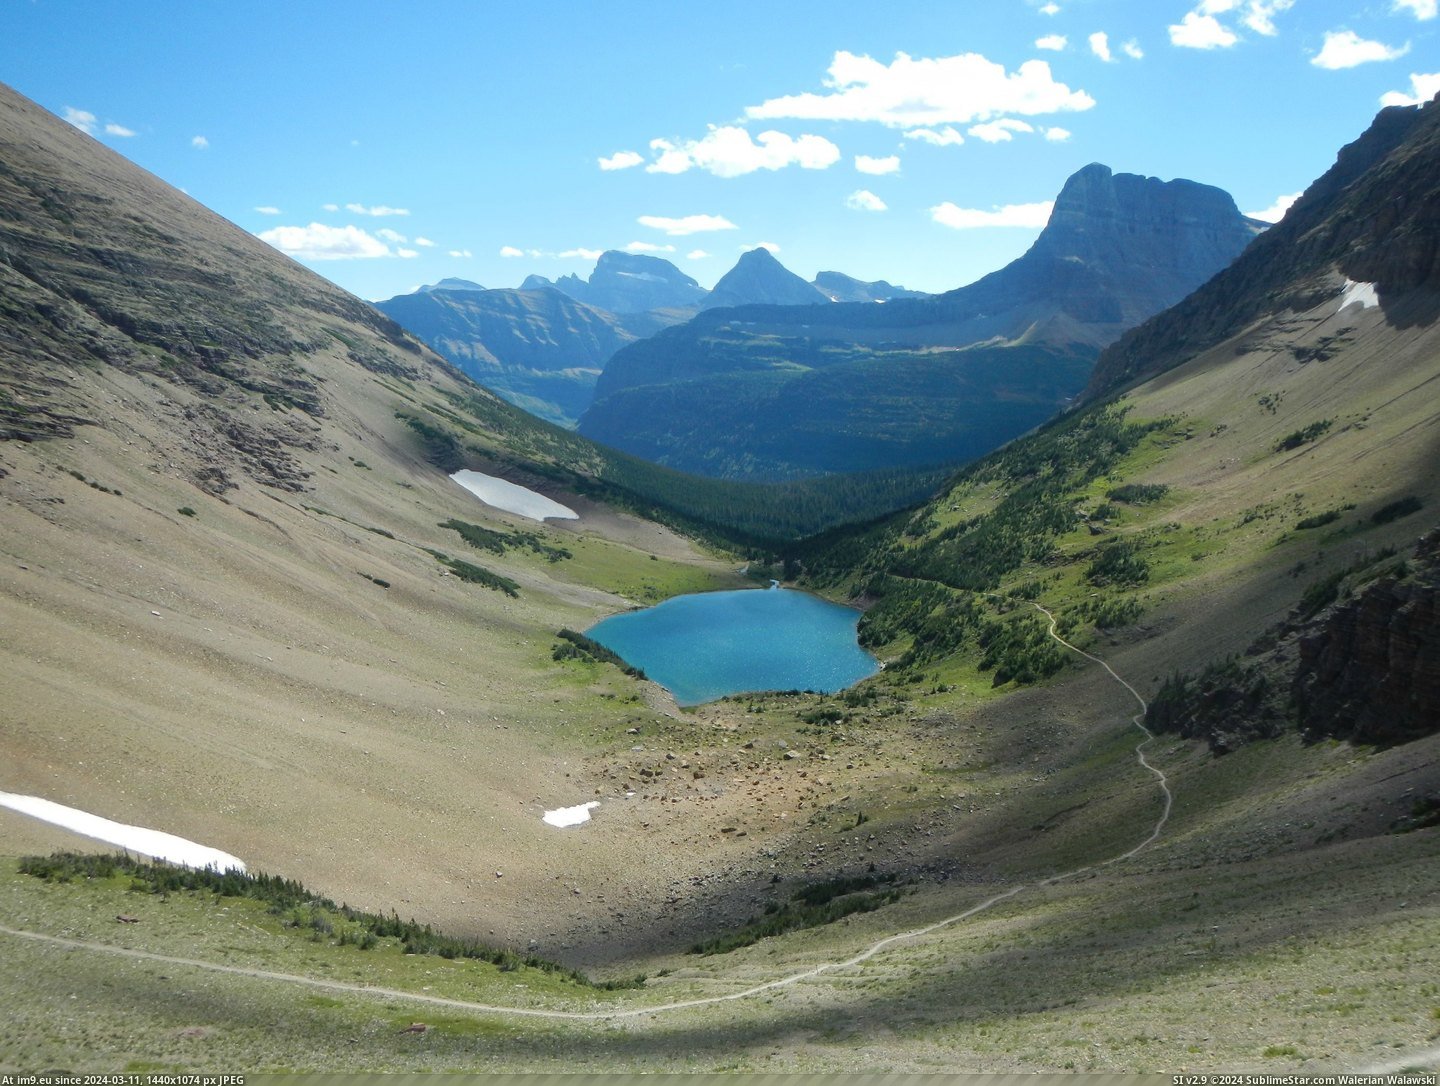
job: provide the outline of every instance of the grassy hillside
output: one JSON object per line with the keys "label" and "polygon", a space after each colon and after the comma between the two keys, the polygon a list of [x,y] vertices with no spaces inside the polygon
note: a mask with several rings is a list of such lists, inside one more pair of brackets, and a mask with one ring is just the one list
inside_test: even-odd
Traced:
{"label": "grassy hillside", "polygon": [[[478,391],[359,305],[24,102],[7,101],[3,117],[6,443],[0,444],[0,787],[192,838],[392,926],[371,927],[345,908],[147,884],[122,871],[53,882],[20,871],[19,856],[100,845],[0,809],[1,1068],[93,1071],[284,1070],[1312,1071],[1434,1064],[1440,1037],[1440,835],[1425,806],[1440,789],[1440,735],[1382,747],[1279,733],[1217,758],[1205,742],[1166,734],[1137,749],[1136,704],[1172,674],[1243,650],[1334,572],[1419,535],[1435,508],[1435,323],[1410,319],[1427,295],[1347,306],[1340,272],[1310,309],[1273,313],[1111,405],[1072,416],[953,479],[934,503],[794,550],[815,584],[868,605],[865,633],[891,666],[842,695],[754,694],[682,712],[659,690],[560,637],[609,612],[683,591],[740,585],[739,561],[580,491],[643,501],[617,460]],[[501,468],[573,504],[578,521],[538,525],[486,507],[445,477],[460,464]],[[675,478],[668,515],[701,519],[706,493]],[[543,811],[594,800],[593,821],[563,831],[541,821]],[[1114,673],[1052,641],[1035,603]],[[493,957],[405,952],[428,924],[424,950],[488,945]]]}

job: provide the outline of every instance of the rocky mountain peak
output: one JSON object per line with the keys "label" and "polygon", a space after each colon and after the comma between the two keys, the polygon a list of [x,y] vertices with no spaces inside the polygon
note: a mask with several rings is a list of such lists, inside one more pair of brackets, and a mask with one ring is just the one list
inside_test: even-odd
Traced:
{"label": "rocky mountain peak", "polygon": [[1184,179],[1168,181],[1132,174],[1116,174],[1106,165],[1094,162],[1071,175],[1058,195],[1048,224],[1028,255],[1038,258],[1077,260],[1116,269],[1129,265],[1145,267],[1146,274],[1165,273],[1199,284],[1228,262],[1267,224],[1241,216],[1230,194],[1219,188]]}
{"label": "rocky mountain peak", "polygon": [[412,293],[425,293],[448,290],[455,291],[483,291],[487,289],[482,285],[472,281],[456,277],[446,277],[433,284],[423,285]]}
{"label": "rocky mountain peak", "polygon": [[785,305],[812,305],[831,301],[817,287],[785,268],[769,250],[758,247],[743,254],[732,269],[722,277],[704,303],[704,309],[752,304]]}
{"label": "rocky mountain peak", "polygon": [[601,254],[593,271],[587,280],[571,273],[553,282],[538,276],[529,276],[520,289],[552,287],[583,303],[617,314],[639,313],[654,309],[691,307],[700,302],[708,293],[694,280],[664,258],[613,250]]}

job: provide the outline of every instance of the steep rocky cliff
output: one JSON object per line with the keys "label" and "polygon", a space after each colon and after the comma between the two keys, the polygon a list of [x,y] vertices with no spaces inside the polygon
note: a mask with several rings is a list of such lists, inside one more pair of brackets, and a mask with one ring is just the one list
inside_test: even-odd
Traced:
{"label": "steep rocky cliff", "polygon": [[1153,728],[1207,741],[1216,752],[1230,751],[1253,740],[1274,737],[1293,727],[1309,740],[1331,737],[1380,746],[1401,743],[1440,731],[1440,532],[1437,528],[1422,538],[1408,561],[1384,553],[1317,584],[1309,606],[1316,607],[1332,592],[1341,598],[1307,618],[1305,602],[1287,622],[1258,640],[1244,658],[1214,665],[1197,675],[1172,677],[1153,700],[1146,722]]}
{"label": "steep rocky cliff", "polygon": [[1384,744],[1407,741],[1440,730],[1440,533],[1439,529],[1422,538],[1407,569],[1396,568],[1360,590],[1299,638],[1297,670],[1292,686],[1300,726],[1307,734],[1336,736],[1362,742]]}

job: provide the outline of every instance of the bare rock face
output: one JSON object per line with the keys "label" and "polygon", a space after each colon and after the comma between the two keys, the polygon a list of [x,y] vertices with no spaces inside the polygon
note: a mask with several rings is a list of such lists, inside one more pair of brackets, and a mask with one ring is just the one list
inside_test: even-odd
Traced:
{"label": "bare rock face", "polygon": [[1356,570],[1352,593],[1305,621],[1293,619],[1261,640],[1243,660],[1226,660],[1197,675],[1171,678],[1152,701],[1146,720],[1152,728],[1206,741],[1217,754],[1297,728],[1308,741],[1331,737],[1380,746],[1399,744],[1440,731],[1440,528],[1422,537],[1411,560]]}
{"label": "bare rock face", "polygon": [[1184,179],[1163,182],[1156,178],[1113,172],[1109,167],[1093,162],[1070,177],[1057,198],[1048,225],[1026,257],[1032,275],[1043,275],[1046,269],[1062,263],[1082,266],[1096,275],[1096,301],[1104,300],[1105,308],[1086,313],[1081,296],[1069,300],[1082,320],[1132,325],[1180,300],[1230,263],[1267,224],[1240,215],[1231,196],[1219,188]]}
{"label": "bare rock face", "polygon": [[1408,741],[1440,729],[1440,529],[1422,538],[1407,576],[1386,576],[1361,590],[1354,598],[1334,608],[1319,628],[1300,638],[1298,665],[1292,689],[1301,724],[1307,734],[1332,736],[1383,745]]}

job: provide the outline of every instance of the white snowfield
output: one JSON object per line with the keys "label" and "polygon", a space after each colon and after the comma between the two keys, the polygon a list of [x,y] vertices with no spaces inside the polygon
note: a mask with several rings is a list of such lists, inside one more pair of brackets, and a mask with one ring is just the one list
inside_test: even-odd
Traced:
{"label": "white snowfield", "polygon": [[548,519],[579,519],[579,515],[568,507],[534,491],[509,481],[467,469],[461,469],[448,477],[469,491],[486,504],[514,514],[538,521]]}
{"label": "white snowfield", "polygon": [[244,873],[246,864],[237,857],[168,833],[121,823],[38,797],[0,792],[0,805],[10,809],[71,831],[167,862],[198,869],[211,868],[218,871],[235,870]]}
{"label": "white snowfield", "polygon": [[543,814],[542,821],[550,825],[563,828],[583,823],[590,820],[590,810],[600,805],[598,801],[591,801],[580,805],[548,811]]}
{"label": "white snowfield", "polygon": [[1357,304],[1364,308],[1376,307],[1380,305],[1376,284],[1351,281],[1347,279],[1343,288],[1338,312],[1353,304]]}

